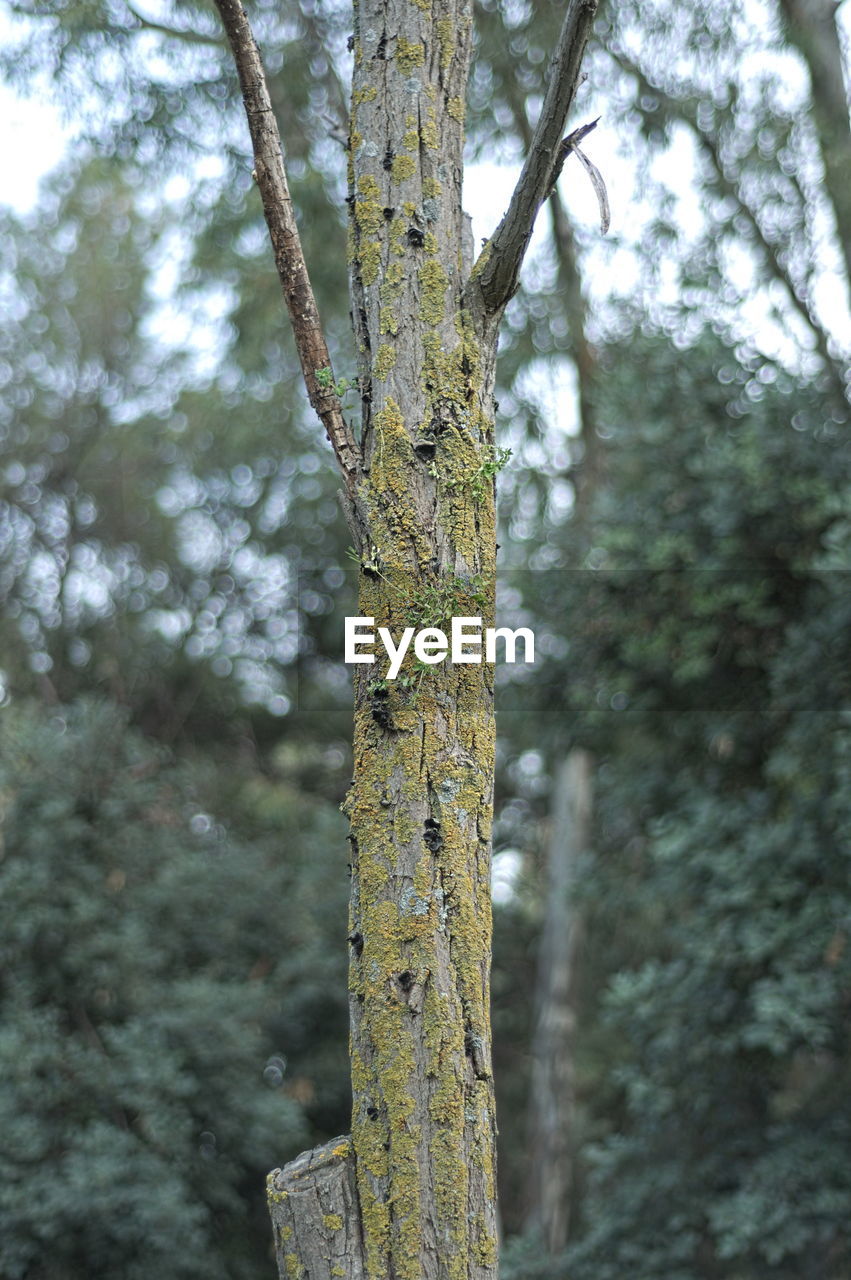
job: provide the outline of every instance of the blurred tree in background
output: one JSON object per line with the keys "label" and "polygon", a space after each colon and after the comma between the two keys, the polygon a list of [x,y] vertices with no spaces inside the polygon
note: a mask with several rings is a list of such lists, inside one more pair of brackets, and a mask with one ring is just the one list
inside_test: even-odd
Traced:
{"label": "blurred tree in background", "polygon": [[[564,178],[533,267],[508,312],[498,372],[502,440],[515,454],[500,487],[507,603],[536,626],[542,658],[531,675],[503,682],[497,848],[522,853],[522,873],[495,919],[494,1019],[507,1277],[841,1280],[850,1272],[849,694],[848,109],[841,87],[843,7],[729,0],[711,10],[656,0],[604,6],[589,67],[587,110],[609,142],[613,233],[601,244],[573,210],[582,196]],[[348,781],[348,698],[334,607],[349,582],[334,473],[303,417],[297,372],[242,144],[234,82],[209,11],[186,3],[155,11],[87,2],[11,7],[37,21],[5,56],[8,75],[63,96],[81,133],[33,214],[2,216],[0,579],[2,670],[3,1133],[0,1244],[3,1274],[35,1280],[104,1275],[272,1275],[261,1201],[263,1171],[347,1125],[344,1003],[346,858],[336,806]],[[595,753],[595,818],[575,889],[586,924],[578,971],[572,1190],[568,1248],[554,1256],[528,1233],[526,1114],[536,946],[543,908],[550,779],[573,746]],[[338,368],[349,370],[343,207],[347,8],[307,4],[253,8],[276,102],[285,113],[293,192]],[[561,5],[481,4],[468,128],[472,157],[516,163],[534,122]]]}
{"label": "blurred tree in background", "polygon": [[[327,949],[326,904],[341,901],[325,855],[337,834],[303,796],[280,789],[251,794],[251,835],[240,838],[233,799],[229,831],[207,809],[216,780],[199,775],[127,726],[127,714],[104,702],[85,700],[47,716],[18,703],[4,713],[0,743],[0,793],[3,797],[0,905],[3,979],[0,985],[3,1151],[0,1161],[0,1266],[5,1276],[145,1275],[153,1266],[172,1276],[251,1276],[268,1256],[264,1215],[252,1192],[280,1151],[306,1139],[312,1102],[328,1070],[311,1031],[326,1016],[342,1023],[341,964]],[[290,830],[285,858],[262,828]],[[334,1123],[334,1085],[325,1088],[325,1114]]]}

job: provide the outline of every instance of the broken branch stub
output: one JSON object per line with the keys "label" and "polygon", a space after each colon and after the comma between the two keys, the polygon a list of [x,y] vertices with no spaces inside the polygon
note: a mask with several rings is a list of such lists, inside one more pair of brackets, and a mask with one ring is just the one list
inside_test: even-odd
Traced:
{"label": "broken branch stub", "polygon": [[273,1225],[276,1260],[280,1276],[309,1275],[311,1280],[367,1280],[355,1170],[355,1161],[350,1138],[342,1136],[300,1155],[281,1169],[272,1170],[267,1179],[267,1199]]}

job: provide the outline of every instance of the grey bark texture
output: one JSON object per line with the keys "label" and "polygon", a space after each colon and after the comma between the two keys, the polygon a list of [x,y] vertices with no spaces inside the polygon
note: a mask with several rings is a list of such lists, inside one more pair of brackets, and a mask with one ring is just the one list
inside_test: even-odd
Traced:
{"label": "grey bark texture", "polygon": [[[345,807],[351,823],[350,997],[354,1143],[367,1272],[371,1280],[490,1280],[496,1274],[495,1125],[489,1022],[490,906],[489,889],[494,727],[492,681],[488,667],[434,667],[411,687],[382,681],[383,670],[355,674],[354,780]],[[363,560],[359,612],[388,627],[446,625],[448,616],[490,613],[495,555],[493,482],[473,493],[468,480],[492,454],[496,319],[464,304],[470,266],[469,238],[461,201],[464,107],[472,28],[469,0],[439,0],[422,7],[407,0],[361,0],[357,12],[350,149],[352,290],[363,413],[363,471],[355,497]]]}
{"label": "grey bark texture", "polygon": [[276,1259],[280,1276],[302,1275],[313,1280],[366,1280],[353,1151],[348,1137],[339,1137],[318,1148],[304,1153],[281,1169],[272,1170],[267,1179],[267,1196],[273,1227]]}

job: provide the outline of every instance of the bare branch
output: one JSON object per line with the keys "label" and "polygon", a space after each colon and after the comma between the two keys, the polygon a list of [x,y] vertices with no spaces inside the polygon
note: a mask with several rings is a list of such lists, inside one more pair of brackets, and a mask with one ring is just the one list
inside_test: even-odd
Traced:
{"label": "bare branch", "polygon": [[597,197],[600,212],[601,234],[605,235],[609,229],[610,221],[610,210],[605,182],[599,170],[577,145],[572,148],[588,174],[593,188]]}
{"label": "bare branch", "polygon": [[834,391],[842,404],[847,402],[844,367],[832,353],[828,334],[812,309],[808,299],[789,271],[783,259],[780,246],[766,234],[757,214],[748,201],[736,176],[731,175],[722,157],[716,136],[701,126],[696,108],[685,100],[676,98],[648,79],[644,72],[621,51],[613,55],[622,69],[636,78],[640,88],[659,100],[669,117],[680,120],[691,128],[702,150],[712,165],[719,190],[733,201],[749,227],[763,253],[770,275],[784,287],[791,303],[808,326],[815,340],[816,349],[823,362]]}
{"label": "bare branch", "polygon": [[137,10],[129,1],[125,0],[127,9],[132,15],[144,28],[155,31],[169,37],[176,38],[194,44],[222,47],[222,38],[189,30],[172,27],[149,18]]}
{"label": "bare branch", "polygon": [[597,10],[597,0],[569,0],[559,40],[551,61],[546,95],[525,163],[507,211],[474,270],[472,278],[478,287],[486,312],[497,314],[515,292],[520,268],[528,246],[538,211],[551,190],[559,161],[563,165],[565,157],[560,144],[565,122],[579,84],[581,64]]}
{"label": "bare branch", "polygon": [[593,188],[597,197],[600,212],[601,234],[606,235],[610,225],[610,210],[606,185],[601,173],[593,163],[577,145],[573,149],[589,176]]}
{"label": "bare branch", "polygon": [[322,421],[349,490],[354,489],[361,453],[345,420],[334,385],[331,363],[304,257],[286,176],[279,133],[259,52],[241,0],[215,0],[235,59],[253,147],[255,172],[278,271],[294,331],[296,345],[310,402]]}
{"label": "bare branch", "polygon": [[[583,292],[574,238],[566,210],[555,182],[548,201],[551,215],[553,240],[561,295],[564,303],[571,348],[577,372],[580,437],[582,444],[582,460],[579,465],[566,468],[561,474],[573,484],[576,494],[577,528],[585,528],[589,497],[599,484],[603,471],[602,441],[597,431],[597,417],[594,388],[598,375],[597,355],[588,337],[587,306]],[[531,144],[532,132],[526,113],[524,96],[512,79],[505,87],[517,131],[527,150]],[[568,136],[575,141],[587,135],[598,122],[594,121]]]}
{"label": "bare branch", "polygon": [[780,0],[780,6],[790,38],[806,61],[810,74],[812,89],[812,109],[824,168],[825,188],[833,208],[839,242],[846,268],[846,284],[851,298],[851,125],[844,67],[847,59],[842,47],[837,11],[839,6],[831,0]]}

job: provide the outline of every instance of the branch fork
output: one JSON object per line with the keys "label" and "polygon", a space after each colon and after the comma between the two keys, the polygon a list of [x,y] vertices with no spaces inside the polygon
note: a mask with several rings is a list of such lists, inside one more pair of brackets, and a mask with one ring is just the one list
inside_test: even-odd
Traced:
{"label": "branch fork", "polygon": [[541,206],[550,194],[570,151],[576,151],[600,194],[594,175],[603,183],[598,173],[576,145],[594,126],[584,126],[560,141],[567,117],[582,79],[581,64],[597,12],[598,0],[568,0],[559,40],[551,61],[546,95],[523,168],[506,213],[472,271],[471,282],[478,294],[477,300],[487,315],[497,319],[517,288],[520,268],[530,241],[535,220]]}

